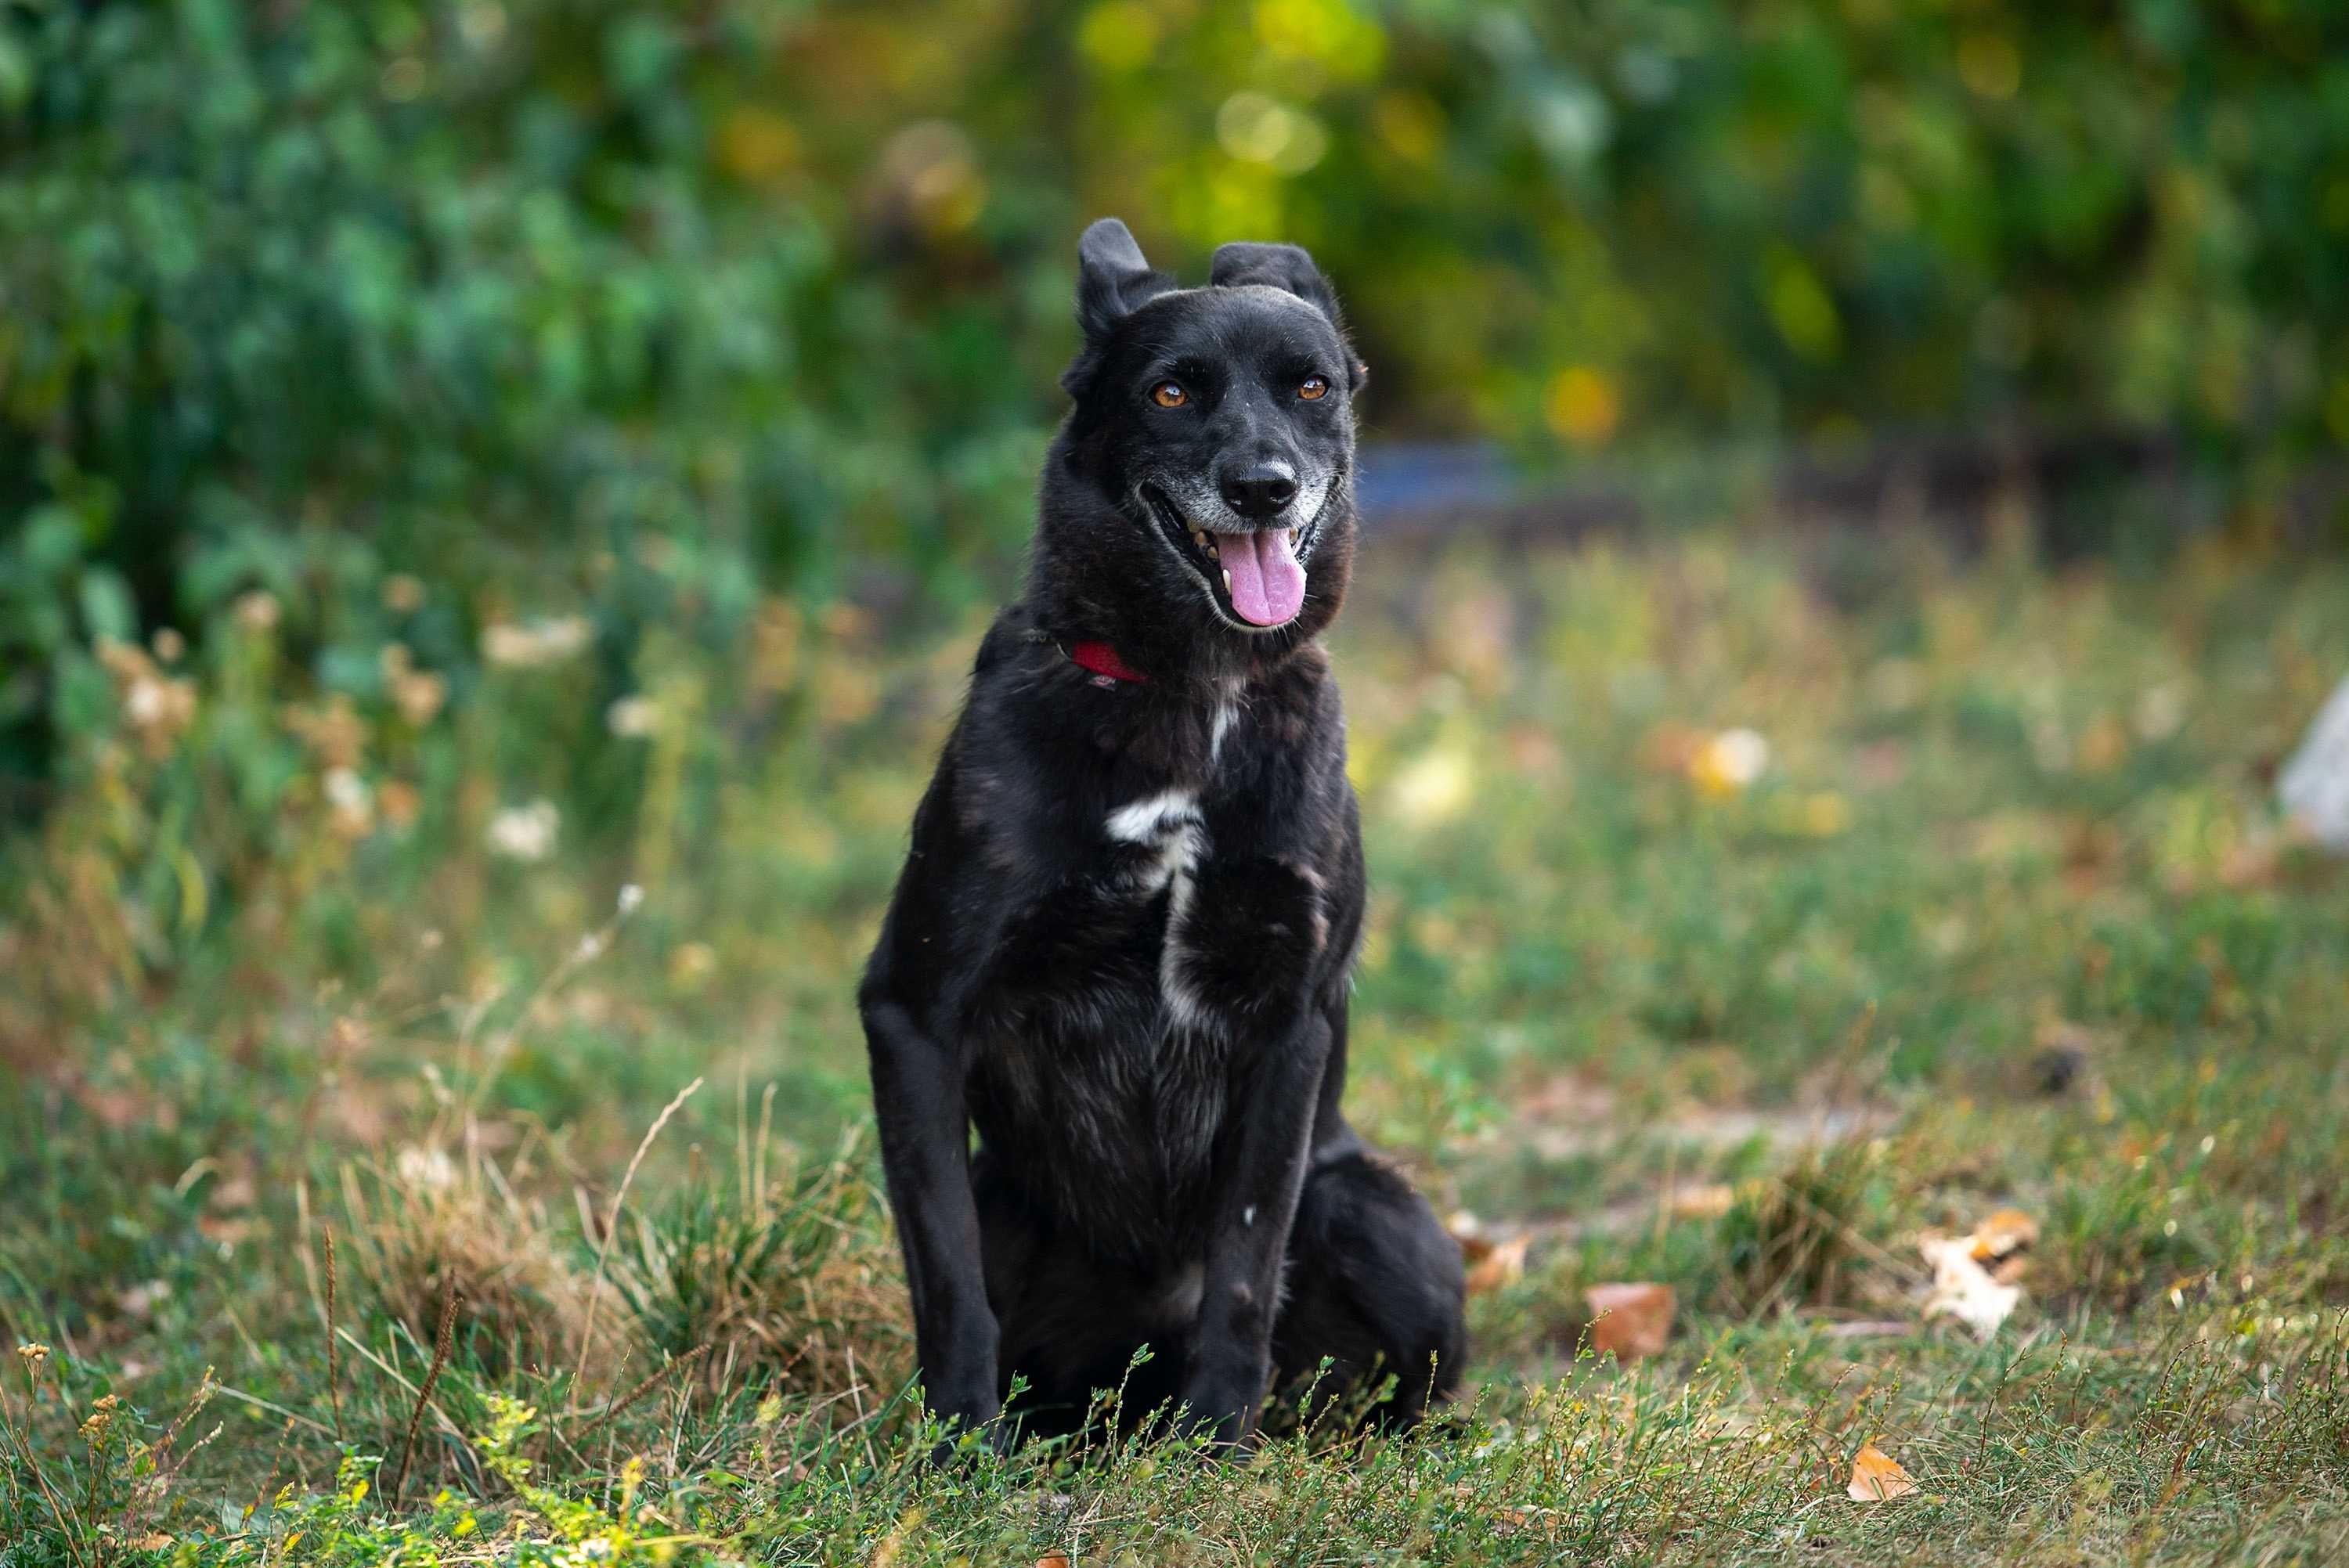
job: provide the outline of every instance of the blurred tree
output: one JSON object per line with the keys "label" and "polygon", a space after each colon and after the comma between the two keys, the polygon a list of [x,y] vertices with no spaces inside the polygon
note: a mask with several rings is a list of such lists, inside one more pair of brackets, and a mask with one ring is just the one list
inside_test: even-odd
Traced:
{"label": "blurred tree", "polygon": [[[2224,460],[2292,461],[2349,438],[2349,15],[2321,0],[2137,0],[2085,9],[1973,0],[1898,6],[1888,0],[1594,0],[1574,7],[1455,0],[975,0],[953,5],[792,0],[11,0],[0,5],[0,776],[37,779],[78,649],[170,624],[197,636],[251,587],[277,595],[299,667],[326,687],[367,687],[395,630],[460,688],[480,620],[537,598],[587,604],[611,691],[626,690],[640,628],[657,619],[705,648],[736,645],[765,585],[824,596],[878,562],[950,596],[993,575],[1019,531],[1066,349],[1069,239],[1086,216],[1122,212],[1162,261],[1195,270],[1222,239],[1280,236],[1313,246],[1343,286],[1378,378],[1381,429],[1499,436],[1535,458],[1672,436],[1843,437],[1885,422],[2158,427]],[[391,573],[429,584],[425,613],[386,605]]]}

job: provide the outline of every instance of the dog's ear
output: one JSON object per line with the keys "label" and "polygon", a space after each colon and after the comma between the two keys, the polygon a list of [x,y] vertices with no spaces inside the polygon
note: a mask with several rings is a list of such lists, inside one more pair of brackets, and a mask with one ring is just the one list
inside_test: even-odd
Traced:
{"label": "dog's ear", "polygon": [[1112,217],[1097,220],[1080,239],[1076,315],[1089,343],[1098,342],[1143,303],[1175,287],[1172,278],[1152,269],[1128,229],[1121,220]]}
{"label": "dog's ear", "polygon": [[1306,250],[1292,244],[1238,242],[1221,245],[1214,254],[1210,284],[1218,286],[1268,285],[1296,295],[1321,312],[1338,330],[1347,350],[1350,387],[1358,390],[1367,377],[1367,368],[1355,356],[1334,289]]}

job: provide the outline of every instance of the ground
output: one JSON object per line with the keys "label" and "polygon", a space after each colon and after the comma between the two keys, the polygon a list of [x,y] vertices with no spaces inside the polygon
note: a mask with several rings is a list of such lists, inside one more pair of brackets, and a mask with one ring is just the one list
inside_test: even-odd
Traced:
{"label": "ground", "polygon": [[[328,784],[288,806],[238,869],[144,872],[143,847],[179,829],[140,802],[237,700],[233,671],[201,690],[186,732],[129,732],[20,859],[0,943],[0,1331],[16,1344],[0,1437],[0,1563],[728,1560],[767,1563],[2331,1562],[2349,1553],[2349,1221],[2338,1196],[2349,1100],[2349,871],[2292,839],[2271,801],[2273,769],[2349,661],[2349,567],[2206,541],[2154,567],[2049,566],[2008,537],[1970,559],[1903,533],[1810,540],[1777,529],[1568,550],[1380,548],[1337,643],[1376,891],[1356,1008],[1355,1119],[1410,1165],[1479,1254],[1472,1398],[1417,1438],[1351,1447],[1306,1433],[1233,1464],[1166,1445],[928,1467],[906,1403],[903,1288],[874,1176],[852,988],[976,627],[903,645],[850,611],[768,627],[750,669],[777,701],[728,710],[682,659],[645,713],[647,759],[619,823],[504,817],[499,705],[542,713],[578,696],[560,648],[525,659],[365,767],[414,775],[422,810]],[[2004,1266],[2023,1294],[1988,1335],[1926,1311],[1925,1240],[2013,1210],[2037,1239]],[[1660,1354],[1619,1363],[1584,1291],[1623,1281],[1670,1285],[1678,1307]],[[1871,1443],[1914,1484],[1887,1501],[1851,1498],[1854,1455]],[[357,744],[295,717],[323,773]]]}

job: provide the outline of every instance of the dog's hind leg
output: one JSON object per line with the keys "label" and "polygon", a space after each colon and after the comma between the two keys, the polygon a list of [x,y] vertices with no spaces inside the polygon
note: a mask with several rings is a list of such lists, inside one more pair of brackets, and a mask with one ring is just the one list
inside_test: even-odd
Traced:
{"label": "dog's hind leg", "polygon": [[1290,1234],[1286,1276],[1288,1289],[1274,1330],[1276,1387],[1285,1399],[1299,1399],[1306,1419],[1392,1377],[1393,1384],[1365,1414],[1368,1424],[1388,1429],[1408,1428],[1457,1387],[1465,1356],[1464,1285],[1460,1249],[1409,1181],[1349,1132],[1319,1159],[1309,1174]]}

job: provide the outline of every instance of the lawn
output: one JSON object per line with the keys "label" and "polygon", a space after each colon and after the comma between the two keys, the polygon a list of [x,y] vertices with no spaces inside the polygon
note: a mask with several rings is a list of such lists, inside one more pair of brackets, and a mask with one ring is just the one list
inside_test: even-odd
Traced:
{"label": "lawn", "polygon": [[[1378,544],[1337,640],[1374,882],[1349,1101],[1360,1126],[1411,1166],[1475,1252],[1473,1398],[1408,1440],[1287,1435],[1238,1463],[1163,1444],[919,1463],[901,1278],[875,1175],[852,989],[978,626],[885,636],[868,613],[771,605],[739,668],[654,645],[640,706],[606,710],[563,621],[513,624],[478,687],[451,693],[391,654],[375,701],[277,701],[293,649],[266,601],[250,600],[192,666],[119,649],[107,662],[117,708],[74,755],[69,790],[11,856],[0,906],[0,1330],[10,1348],[0,1441],[0,1564],[738,1561],[861,1563],[2333,1562],[2349,1555],[2349,871],[2293,839],[2272,805],[2272,772],[2349,660],[2349,565],[2206,540],[2154,566],[2047,568],[2009,539],[1962,561],[1929,538],[1723,531],[1577,549]],[[1927,1306],[1927,1241],[1969,1235],[2006,1210],[2013,1310],[1984,1333]],[[1670,1286],[1677,1308],[1659,1353],[1619,1360],[1586,1292],[1621,1282]],[[1901,1467],[1889,1500],[1852,1498],[1854,1456],[1868,1445]],[[638,737],[618,773],[563,741],[585,724]]]}

